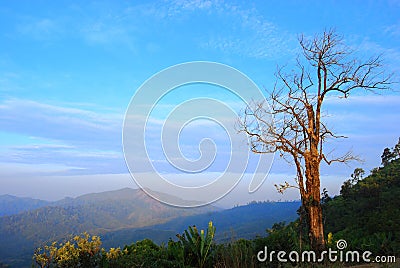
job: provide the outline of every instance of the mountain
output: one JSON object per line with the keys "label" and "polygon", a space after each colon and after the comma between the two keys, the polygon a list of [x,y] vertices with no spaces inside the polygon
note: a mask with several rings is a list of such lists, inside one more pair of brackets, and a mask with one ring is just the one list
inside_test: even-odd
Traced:
{"label": "mountain", "polygon": [[297,209],[301,206],[299,201],[293,202],[265,202],[251,203],[247,205],[235,207],[227,210],[210,212],[203,214],[195,215],[182,218],[177,218],[163,224],[156,225],[155,228],[162,230],[174,230],[180,233],[191,225],[197,225],[199,228],[206,229],[209,221],[213,221],[213,225],[217,227],[216,238],[217,241],[221,242],[233,239],[243,238],[250,239],[259,236],[265,236],[267,228],[271,227],[274,223],[284,221],[293,221],[297,216]]}
{"label": "mountain", "polygon": [[252,203],[244,206],[240,206],[230,209],[219,211],[213,211],[185,217],[176,218],[164,223],[140,228],[125,229],[106,233],[102,235],[103,246],[106,248],[119,246],[122,247],[135,241],[148,238],[159,244],[168,242],[170,238],[175,239],[177,234],[182,234],[184,230],[191,226],[195,225],[201,229],[206,229],[209,221],[213,221],[213,225],[217,228],[215,240],[218,242],[224,242],[240,238],[251,239],[257,236],[262,236],[266,235],[266,229],[272,227],[273,223],[284,221],[289,222],[294,220],[297,216],[297,211],[300,206],[300,201],[294,202],[266,202]]}
{"label": "mountain", "polygon": [[10,215],[17,214],[24,211],[27,211],[35,209],[49,205],[52,202],[36,199],[30,198],[18,197],[10,195],[0,195],[0,216],[5,216]]}
{"label": "mountain", "polygon": [[17,214],[0,217],[0,260],[14,260],[22,257],[15,255],[31,256],[34,248],[49,241],[60,240],[72,234],[79,234],[86,231],[92,234],[103,234],[112,231],[129,228],[136,228],[163,223],[174,218],[188,216],[205,212],[219,210],[215,207],[207,206],[192,209],[184,208],[178,208],[162,204],[150,197],[140,189],[125,188],[120,190],[86,195],[75,198],[68,198],[55,202],[49,203],[47,206]]}
{"label": "mountain", "polygon": [[296,216],[296,211],[300,205],[300,202],[264,203],[254,203],[225,210],[210,206],[195,208],[178,208],[162,204],[150,197],[141,190],[126,189],[85,195],[75,198],[68,198],[55,202],[51,202],[47,206],[11,215],[0,217],[0,262],[12,264],[17,267],[25,267],[31,265],[31,258],[35,248],[56,240],[61,242],[73,234],[79,234],[86,231],[93,235],[100,235],[105,248],[123,246],[145,238],[149,238],[160,244],[176,238],[176,234],[181,233],[189,226],[195,225],[204,230],[211,219],[217,228],[217,242],[225,241],[235,238],[251,238],[257,235],[265,235],[265,229],[271,227],[274,222],[293,220]]}

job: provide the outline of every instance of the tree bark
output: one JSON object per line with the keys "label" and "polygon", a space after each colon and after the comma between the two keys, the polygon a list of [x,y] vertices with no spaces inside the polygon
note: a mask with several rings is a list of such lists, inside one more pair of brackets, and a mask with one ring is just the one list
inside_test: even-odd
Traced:
{"label": "tree bark", "polygon": [[316,201],[312,201],[305,205],[305,207],[307,212],[309,224],[309,235],[311,246],[311,248],[319,253],[326,249],[325,243],[323,227],[322,212],[322,208],[320,203]]}
{"label": "tree bark", "polygon": [[307,196],[302,197],[303,205],[307,213],[308,220],[309,226],[309,237],[312,249],[319,253],[326,249],[324,234],[321,202],[320,189],[320,181],[319,166],[318,155],[313,157],[306,157]]}
{"label": "tree bark", "polygon": [[306,191],[301,197],[308,216],[309,228],[309,237],[312,249],[317,252],[322,252],[325,248],[325,243],[323,227],[323,223],[321,202],[320,181],[320,165],[321,157],[319,147],[322,140],[320,130],[320,112],[321,98],[318,96],[317,108],[315,112],[311,105],[307,105],[308,129],[306,130],[308,133],[309,150],[304,151],[304,153],[306,184]]}

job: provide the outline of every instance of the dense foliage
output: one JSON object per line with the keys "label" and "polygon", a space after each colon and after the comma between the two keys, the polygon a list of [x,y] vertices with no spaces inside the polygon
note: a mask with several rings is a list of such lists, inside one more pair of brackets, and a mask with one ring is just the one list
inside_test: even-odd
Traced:
{"label": "dense foliage", "polygon": [[351,178],[343,184],[340,196],[335,197],[324,204],[325,225],[326,231],[334,234],[334,237],[345,239],[353,249],[368,250],[376,254],[399,254],[400,250],[400,198],[400,161],[399,156],[392,157],[388,162],[386,158],[382,162],[384,166],[373,170],[369,176],[362,179],[363,170],[357,168]]}
{"label": "dense foliage", "polygon": [[84,233],[80,236],[77,236],[63,243],[58,244],[54,242],[41,248],[36,249],[33,259],[36,265],[40,267],[136,267],[209,267],[212,261],[210,253],[214,247],[213,240],[215,232],[215,228],[210,221],[205,233],[203,229],[199,232],[195,226],[191,227],[187,230],[182,235],[178,235],[179,241],[174,241],[170,240],[167,245],[159,246],[149,239],[145,239],[124,247],[122,250],[119,248],[112,248],[107,251],[101,247],[100,237],[94,236]]}

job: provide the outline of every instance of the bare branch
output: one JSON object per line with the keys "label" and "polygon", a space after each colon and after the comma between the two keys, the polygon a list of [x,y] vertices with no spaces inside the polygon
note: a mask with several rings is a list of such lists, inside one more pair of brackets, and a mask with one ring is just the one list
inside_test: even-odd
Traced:
{"label": "bare branch", "polygon": [[354,156],[351,152],[347,152],[346,154],[340,157],[335,158],[331,159],[328,160],[327,157],[323,154],[322,153],[321,157],[328,165],[330,165],[335,162],[344,163],[346,163],[350,161],[362,161],[358,156]]}
{"label": "bare branch", "polygon": [[299,187],[294,185],[290,185],[289,183],[285,181],[285,184],[281,184],[277,185],[277,184],[274,185],[278,192],[282,194],[284,193],[284,191],[290,188],[294,188],[299,189]]}
{"label": "bare branch", "polygon": [[363,61],[351,58],[352,51],[343,45],[342,38],[336,34],[332,29],[310,40],[300,35],[299,41],[305,61],[304,62],[297,58],[296,64],[297,72],[285,73],[283,68],[278,68],[276,74],[277,81],[268,99],[270,106],[264,101],[251,103],[245,110],[243,115],[238,122],[239,130],[246,133],[249,139],[249,146],[254,153],[272,153],[277,152],[286,161],[294,165],[296,173],[296,182],[299,186],[293,186],[288,183],[275,185],[280,193],[291,187],[298,189],[311,221],[318,222],[321,226],[310,228],[311,236],[317,237],[318,241],[324,241],[322,228],[320,201],[320,165],[322,161],[329,165],[335,162],[342,163],[360,159],[349,152],[339,157],[327,158],[326,143],[331,139],[346,138],[334,133],[324,121],[323,110],[325,97],[329,94],[346,98],[355,90],[365,90],[374,92],[390,88],[392,81],[392,76],[385,73],[380,55]]}

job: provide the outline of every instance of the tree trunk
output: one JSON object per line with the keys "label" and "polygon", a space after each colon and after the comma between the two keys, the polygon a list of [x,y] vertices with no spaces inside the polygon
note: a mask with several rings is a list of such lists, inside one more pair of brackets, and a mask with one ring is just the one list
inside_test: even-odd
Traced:
{"label": "tree trunk", "polygon": [[308,213],[309,229],[309,236],[311,244],[311,247],[314,251],[319,253],[325,250],[325,243],[323,227],[322,212],[322,208],[320,202],[314,201],[310,201],[308,209],[306,206],[307,215]]}
{"label": "tree trunk", "polygon": [[319,253],[326,249],[323,226],[323,222],[321,202],[320,183],[319,163],[318,159],[318,155],[315,150],[312,150],[310,155],[305,158],[306,164],[306,174],[307,196],[302,197],[304,206],[307,213],[309,230],[309,237],[311,245],[312,250]]}

